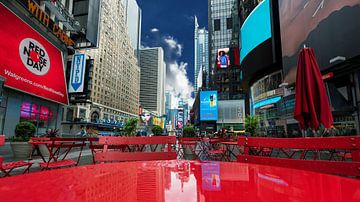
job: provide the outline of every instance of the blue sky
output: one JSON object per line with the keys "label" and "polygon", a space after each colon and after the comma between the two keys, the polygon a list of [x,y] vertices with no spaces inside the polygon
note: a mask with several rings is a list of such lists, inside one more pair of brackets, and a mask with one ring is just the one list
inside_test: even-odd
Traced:
{"label": "blue sky", "polygon": [[137,0],[139,6],[142,10],[142,47],[149,47],[162,46],[165,52],[165,60],[167,64],[167,90],[172,91],[175,97],[179,98],[182,97],[188,98],[194,81],[193,74],[194,76],[194,40],[194,16],[197,15],[200,27],[207,27],[207,19],[208,15],[207,8],[207,0]]}

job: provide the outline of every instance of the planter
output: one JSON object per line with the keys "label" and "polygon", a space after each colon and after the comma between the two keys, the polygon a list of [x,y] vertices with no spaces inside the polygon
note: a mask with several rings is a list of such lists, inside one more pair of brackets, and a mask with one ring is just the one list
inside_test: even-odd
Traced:
{"label": "planter", "polygon": [[46,145],[38,145],[39,147],[40,152],[45,159],[48,158],[49,158],[50,154],[49,150],[47,149]]}
{"label": "planter", "polygon": [[31,151],[32,151],[32,146],[27,142],[11,142],[10,144],[15,158],[22,159],[28,159],[29,156]]}

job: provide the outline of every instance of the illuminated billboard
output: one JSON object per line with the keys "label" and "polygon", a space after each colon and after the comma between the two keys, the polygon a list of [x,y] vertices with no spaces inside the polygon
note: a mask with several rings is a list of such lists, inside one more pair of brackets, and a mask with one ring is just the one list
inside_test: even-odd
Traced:
{"label": "illuminated billboard", "polygon": [[0,4],[0,38],[3,39],[0,44],[0,76],[5,78],[4,86],[24,92],[46,99],[59,103],[68,105],[67,90],[65,80],[62,52],[59,50],[45,38],[24,22],[2,4]]}
{"label": "illuminated billboard", "polygon": [[217,58],[217,68],[222,69],[228,68],[230,65],[229,48],[225,48],[221,49],[218,49]]}
{"label": "illuminated billboard", "polygon": [[218,119],[218,98],[217,91],[201,91],[200,94],[200,121],[217,121]]}
{"label": "illuminated billboard", "polygon": [[302,0],[279,0],[279,7],[281,38],[284,78],[284,82],[289,83],[294,83],[296,79],[298,54],[304,45],[313,48],[320,68],[323,71],[333,66],[337,58],[349,59],[360,54],[360,22],[359,18],[360,8],[360,0],[354,0],[328,1],[320,0],[316,1]]}
{"label": "illuminated billboard", "polygon": [[244,20],[241,28],[240,37],[241,41],[240,60],[241,64],[249,54],[257,47],[272,37],[271,11],[270,0],[264,0],[254,8],[255,5],[246,5],[250,2],[246,3],[242,2],[244,7],[250,7],[245,10],[251,12],[245,16],[243,16]]}

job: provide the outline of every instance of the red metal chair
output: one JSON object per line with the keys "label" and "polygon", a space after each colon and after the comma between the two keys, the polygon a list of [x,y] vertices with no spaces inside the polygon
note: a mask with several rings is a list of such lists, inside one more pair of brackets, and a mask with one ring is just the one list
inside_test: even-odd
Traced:
{"label": "red metal chair", "polygon": [[[30,162],[20,161],[5,163],[3,163],[3,158],[4,157],[0,156],[0,171],[4,173],[3,177],[10,176],[11,176],[10,174],[14,169],[18,168],[25,167],[25,169],[23,172],[23,174],[27,172],[29,172],[29,170],[33,163]],[[5,143],[5,137],[4,135],[0,135],[0,146],[3,146]]]}
{"label": "red metal chair", "polygon": [[[107,162],[130,161],[138,161],[161,160],[171,160],[177,158],[177,154],[171,149],[171,145],[176,145],[176,136],[155,136],[151,137],[99,137],[99,144],[103,146],[103,151],[95,153],[95,162]],[[110,147],[112,146],[127,145],[125,146],[134,145],[154,145],[158,144],[167,144],[167,151],[154,152],[134,151],[135,152],[128,151],[116,150],[110,151]]]}
{"label": "red metal chair", "polygon": [[185,156],[185,150],[188,149],[193,153],[193,160],[198,159],[202,152],[201,149],[199,150],[196,149],[197,146],[199,141],[200,141],[200,138],[178,138],[178,143],[177,152],[179,159],[183,159]]}
{"label": "red metal chair", "polygon": [[[75,166],[77,166],[80,160],[83,148],[86,145],[85,142],[88,138],[51,138],[50,142],[46,144],[50,154],[49,159],[45,162],[39,163],[40,166],[42,170],[46,170],[60,168]],[[67,156],[71,150],[72,149],[77,147],[80,148],[80,151],[76,161],[75,161],[71,159],[66,159]]]}
{"label": "red metal chair", "polygon": [[[284,167],[307,170],[332,174],[351,176],[360,176],[360,136],[348,136],[346,137],[309,138],[257,138],[239,137],[238,142],[239,146],[244,146],[244,154],[240,154],[238,157],[238,162],[243,162],[261,164]],[[262,156],[253,152],[254,148],[265,148],[276,149],[279,151],[276,157],[274,153],[270,156]],[[334,154],[343,153],[345,150],[351,153],[351,158],[352,162],[337,161]],[[291,159],[297,157],[292,153],[288,155],[287,151],[295,151],[301,153],[297,159]],[[321,153],[326,151],[328,159],[321,159]],[[307,154],[312,154],[311,159],[307,158]],[[282,157],[281,154],[285,154]]]}

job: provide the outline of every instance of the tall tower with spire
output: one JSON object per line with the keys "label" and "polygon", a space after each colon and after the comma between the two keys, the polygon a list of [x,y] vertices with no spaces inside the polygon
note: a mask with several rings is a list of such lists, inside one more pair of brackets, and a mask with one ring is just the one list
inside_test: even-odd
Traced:
{"label": "tall tower with spire", "polygon": [[[201,83],[203,83],[203,85],[207,85],[208,83],[208,76],[209,69],[208,64],[209,66],[208,41],[208,31],[204,28],[199,28],[198,20],[196,16],[195,15],[194,22],[194,74],[194,82],[195,96],[196,96],[198,89],[203,86],[201,86]],[[197,82],[199,81],[197,80],[202,81],[202,78],[198,78],[198,76],[203,74],[200,74],[200,71],[203,71],[205,74],[205,81],[201,82]]]}

